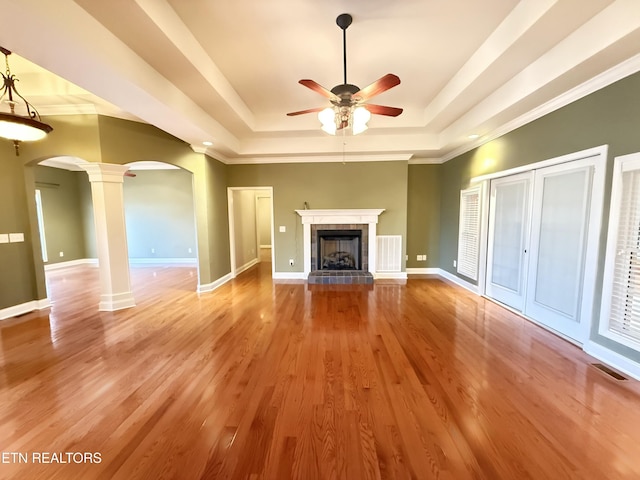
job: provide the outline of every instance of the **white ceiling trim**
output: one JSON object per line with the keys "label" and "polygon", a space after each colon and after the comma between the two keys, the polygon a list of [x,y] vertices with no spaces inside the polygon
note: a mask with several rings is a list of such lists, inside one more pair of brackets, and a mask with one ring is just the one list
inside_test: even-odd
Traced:
{"label": "white ceiling trim", "polygon": [[424,122],[428,126],[435,118],[446,110],[448,106],[466,90],[471,87],[474,81],[489,69],[494,62],[499,58],[541,18],[556,4],[558,0],[523,0],[518,4],[498,27],[459,70],[427,107],[425,111]]}
{"label": "white ceiling trim", "polygon": [[158,170],[180,170],[180,167],[166,163],[157,161],[137,161],[135,162],[127,163],[130,171]]}
{"label": "white ceiling trim", "polygon": [[39,162],[39,165],[71,171],[86,171],[79,166],[80,165],[90,163],[83,159],[77,157],[69,156],[59,156],[57,157],[52,157],[48,159]]}
{"label": "white ceiling trim", "polygon": [[164,0],[134,0],[149,18],[182,53],[187,60],[201,73],[203,77],[230,107],[244,122],[251,130],[255,130],[255,119],[252,113],[213,61],[170,5]]}
{"label": "white ceiling trim", "polygon": [[525,125],[591,94],[628,76],[640,71],[640,54],[631,58],[555,98],[494,130],[491,135],[482,137],[471,143],[457,149],[445,155],[441,159],[442,163],[457,157]]}
{"label": "white ceiling trim", "polygon": [[448,143],[472,131],[476,131],[479,126],[521,101],[605,49],[640,28],[640,3],[635,0],[618,0],[605,9],[567,37],[548,52],[519,73],[470,110],[458,120],[442,132],[442,143]]}
{"label": "white ceiling trim", "polygon": [[[194,144],[213,138],[233,150],[238,149],[238,139],[208,115],[186,95],[155,70],[78,5],[70,0],[58,0],[54,2],[43,2],[36,0],[4,3],[4,14],[9,18],[29,18],[29,22],[5,22],[2,33],[12,40],[11,49],[18,51],[30,60],[121,108],[126,108],[135,116],[177,137]],[[47,49],[42,48],[42,38],[47,38]]]}
{"label": "white ceiling trim", "polygon": [[294,156],[278,157],[260,157],[248,158],[244,157],[231,159],[224,163],[231,164],[265,164],[288,163],[345,163],[368,162],[399,161],[409,161],[413,154],[336,154],[334,155]]}

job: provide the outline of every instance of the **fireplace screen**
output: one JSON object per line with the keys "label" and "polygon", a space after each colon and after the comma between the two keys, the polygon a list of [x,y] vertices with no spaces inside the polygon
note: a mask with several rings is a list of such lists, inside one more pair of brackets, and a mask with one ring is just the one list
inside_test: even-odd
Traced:
{"label": "fireplace screen", "polygon": [[362,234],[361,230],[317,230],[318,242],[318,250],[317,261],[319,270],[361,270],[362,241]]}

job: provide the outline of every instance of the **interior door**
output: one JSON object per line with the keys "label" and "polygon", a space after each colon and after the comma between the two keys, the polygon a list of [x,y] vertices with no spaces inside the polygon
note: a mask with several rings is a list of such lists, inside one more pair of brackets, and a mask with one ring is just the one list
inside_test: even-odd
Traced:
{"label": "interior door", "polygon": [[579,342],[586,340],[588,327],[587,320],[583,321],[580,310],[584,271],[593,168],[581,160],[536,170],[533,200],[532,230],[525,315]]}
{"label": "interior door", "polygon": [[526,287],[527,253],[531,212],[531,201],[530,201],[533,172],[524,173],[497,179],[491,181],[491,194],[489,210],[489,221],[486,286],[486,294],[492,298],[520,311],[524,310]]}

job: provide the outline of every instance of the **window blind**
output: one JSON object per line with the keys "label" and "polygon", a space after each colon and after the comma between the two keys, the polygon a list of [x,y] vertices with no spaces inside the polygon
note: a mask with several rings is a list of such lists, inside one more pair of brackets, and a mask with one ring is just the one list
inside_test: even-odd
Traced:
{"label": "window blind", "polygon": [[478,274],[479,249],[480,235],[480,187],[478,186],[461,191],[460,212],[457,267],[457,272],[473,280],[477,280]]}
{"label": "window blind", "polygon": [[[600,332],[640,351],[640,155],[628,155],[616,160],[612,196],[608,242],[614,244],[609,246],[605,269],[607,273],[604,282],[603,300],[606,304],[602,312],[606,315]],[[601,331],[604,325],[606,331]]]}

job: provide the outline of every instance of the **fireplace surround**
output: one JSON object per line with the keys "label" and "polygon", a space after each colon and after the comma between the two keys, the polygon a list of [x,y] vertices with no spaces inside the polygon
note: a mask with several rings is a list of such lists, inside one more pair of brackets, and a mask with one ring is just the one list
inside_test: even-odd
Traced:
{"label": "fireplace surround", "polygon": [[303,263],[305,278],[310,272],[318,270],[317,261],[318,255],[317,230],[334,230],[338,231],[353,230],[361,230],[361,263],[359,271],[369,272],[375,274],[376,235],[378,218],[384,209],[319,209],[317,210],[295,210],[300,215],[303,226]]}

